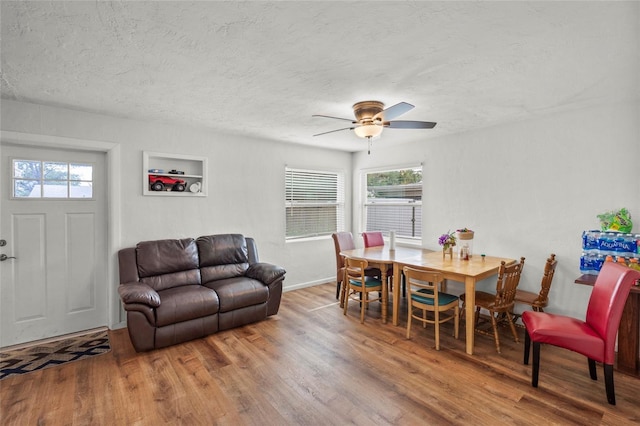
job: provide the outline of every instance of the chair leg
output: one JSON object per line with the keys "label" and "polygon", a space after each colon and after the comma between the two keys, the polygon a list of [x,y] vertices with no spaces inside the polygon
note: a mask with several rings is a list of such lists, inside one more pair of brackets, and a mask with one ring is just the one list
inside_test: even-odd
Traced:
{"label": "chair leg", "polygon": [[608,403],[612,405],[616,405],[615,396],[614,384],[613,371],[613,364],[604,364],[605,386]]}
{"label": "chair leg", "polygon": [[458,339],[459,335],[460,312],[459,306],[457,304],[454,308],[454,335],[455,339]]}
{"label": "chair leg", "polygon": [[361,296],[361,308],[360,321],[362,325],[364,322],[365,309],[367,309],[369,304],[365,302],[365,299],[368,300],[368,293],[362,291]]}
{"label": "chair leg", "polygon": [[408,308],[407,325],[406,338],[409,339],[410,339],[410,335],[412,319],[412,308],[410,303],[408,303]]}
{"label": "chair leg", "polygon": [[513,321],[513,320],[510,313],[508,312],[506,312],[507,319],[514,337],[515,342],[518,343],[519,343],[519,338],[518,340],[517,332],[515,326],[515,321]]}
{"label": "chair leg", "polygon": [[596,365],[595,360],[589,358],[588,360],[588,364],[590,376],[592,380],[597,380],[597,378]]}
{"label": "chair leg", "polygon": [[343,315],[345,315],[347,314],[349,295],[349,291],[350,291],[347,285],[343,285],[343,289],[341,297],[343,297]]}
{"label": "chair leg", "polygon": [[[435,326],[435,338],[436,350],[439,351],[439,336],[440,338],[439,327],[440,324],[439,319],[439,312],[437,308],[434,312]],[[425,311],[425,320],[426,320],[426,309]],[[425,321],[425,325],[426,325],[426,321]]]}
{"label": "chair leg", "polygon": [[524,365],[528,365],[529,363],[531,340],[527,330],[525,328],[525,338],[523,360]]}
{"label": "chair leg", "polygon": [[343,281],[341,284],[340,293],[340,307],[344,307],[346,297],[347,299],[348,297],[348,293],[349,289],[347,283]]}
{"label": "chair leg", "polygon": [[532,386],[537,388],[538,386],[539,367],[540,355],[540,342],[533,342],[533,355],[532,378]]}
{"label": "chair leg", "polygon": [[501,353],[500,348],[499,337],[498,333],[497,324],[495,316],[495,313],[492,311],[490,311],[492,327],[493,327],[495,344],[498,353]]}
{"label": "chair leg", "polygon": [[338,281],[336,284],[336,299],[338,299],[340,298],[341,282]]}

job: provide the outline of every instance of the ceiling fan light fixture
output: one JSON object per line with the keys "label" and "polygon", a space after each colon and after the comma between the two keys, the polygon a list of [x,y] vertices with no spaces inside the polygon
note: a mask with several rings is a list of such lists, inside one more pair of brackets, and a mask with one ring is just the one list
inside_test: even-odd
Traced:
{"label": "ceiling fan light fixture", "polygon": [[370,124],[366,124],[361,126],[354,128],[354,131],[357,136],[361,138],[371,138],[379,136],[382,133],[383,127],[382,125]]}

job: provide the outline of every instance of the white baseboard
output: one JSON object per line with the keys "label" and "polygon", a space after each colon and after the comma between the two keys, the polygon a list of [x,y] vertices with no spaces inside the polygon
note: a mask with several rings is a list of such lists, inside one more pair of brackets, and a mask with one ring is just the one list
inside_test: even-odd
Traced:
{"label": "white baseboard", "polygon": [[335,277],[331,278],[327,278],[309,282],[296,284],[288,286],[283,287],[283,292],[286,292],[300,289],[328,283],[333,282],[335,283]]}

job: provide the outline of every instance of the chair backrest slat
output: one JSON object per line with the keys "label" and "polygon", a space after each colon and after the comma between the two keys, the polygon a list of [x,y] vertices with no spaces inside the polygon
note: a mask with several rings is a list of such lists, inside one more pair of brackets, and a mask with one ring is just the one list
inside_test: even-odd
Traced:
{"label": "chair backrest slat", "polygon": [[501,264],[496,289],[496,296],[494,304],[494,309],[512,309],[516,292],[524,265],[525,258],[521,256],[520,263],[515,263],[507,266],[504,261]]}
{"label": "chair backrest slat", "polygon": [[433,299],[434,306],[438,306],[438,297],[439,289],[438,287],[444,279],[442,274],[438,272],[420,270],[408,267],[404,267],[403,271],[406,279],[407,297],[413,301],[413,303],[420,303],[411,298],[416,295],[418,298]]}
{"label": "chair backrest slat", "polygon": [[541,283],[541,289],[535,303],[545,307],[548,302],[548,297],[551,285],[557,264],[557,260],[555,258],[555,254],[551,254],[547,260],[545,266],[543,277]]}
{"label": "chair backrest slat", "polygon": [[352,286],[355,282],[359,282],[362,287],[364,287],[366,278],[365,275],[365,269],[367,268],[368,264],[367,260],[361,259],[351,258],[347,257],[345,260],[345,269],[346,279]]}

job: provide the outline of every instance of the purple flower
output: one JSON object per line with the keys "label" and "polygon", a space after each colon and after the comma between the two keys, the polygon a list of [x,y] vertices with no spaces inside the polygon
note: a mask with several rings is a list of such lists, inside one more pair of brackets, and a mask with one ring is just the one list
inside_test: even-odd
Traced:
{"label": "purple flower", "polygon": [[440,236],[438,240],[439,245],[444,246],[446,245],[451,246],[455,245],[456,241],[456,237],[455,237],[454,233],[449,232]]}

